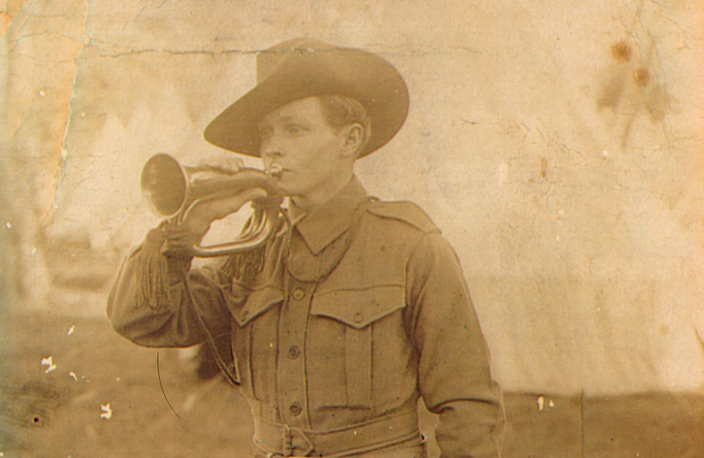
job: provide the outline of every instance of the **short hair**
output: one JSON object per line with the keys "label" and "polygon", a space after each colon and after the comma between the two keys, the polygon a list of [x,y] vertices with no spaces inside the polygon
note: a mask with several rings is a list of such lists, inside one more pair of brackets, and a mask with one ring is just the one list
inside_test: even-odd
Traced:
{"label": "short hair", "polygon": [[371,135],[371,120],[362,104],[350,97],[341,95],[325,95],[321,96],[317,96],[327,120],[332,127],[338,130],[349,125],[356,123],[361,124],[363,131],[363,136],[362,141],[356,152],[357,156],[362,151],[368,142]]}

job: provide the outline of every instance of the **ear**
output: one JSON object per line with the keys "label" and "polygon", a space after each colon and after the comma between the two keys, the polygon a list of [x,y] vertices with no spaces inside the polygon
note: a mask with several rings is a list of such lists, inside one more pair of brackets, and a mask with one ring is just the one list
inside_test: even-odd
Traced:
{"label": "ear", "polygon": [[344,127],[340,130],[340,134],[342,142],[341,149],[341,153],[343,157],[355,157],[362,143],[364,135],[363,127],[358,123],[354,123]]}

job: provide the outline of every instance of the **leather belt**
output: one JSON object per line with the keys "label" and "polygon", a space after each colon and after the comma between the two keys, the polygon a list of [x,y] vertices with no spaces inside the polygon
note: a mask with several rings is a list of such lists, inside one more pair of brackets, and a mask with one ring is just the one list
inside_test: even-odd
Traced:
{"label": "leather belt", "polygon": [[315,456],[342,457],[380,449],[402,443],[417,438],[419,443],[423,440],[418,427],[417,411],[409,410],[401,413],[385,416],[369,421],[334,430],[326,431],[307,430],[267,421],[260,417],[254,415],[254,435],[253,440],[256,447],[270,457],[306,457],[315,451]]}

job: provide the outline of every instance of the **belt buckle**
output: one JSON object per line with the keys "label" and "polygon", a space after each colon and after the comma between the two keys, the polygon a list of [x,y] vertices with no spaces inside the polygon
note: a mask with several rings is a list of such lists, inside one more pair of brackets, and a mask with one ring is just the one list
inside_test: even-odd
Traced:
{"label": "belt buckle", "polygon": [[[294,455],[294,449],[296,449],[296,445],[294,445],[294,437],[290,426],[285,424],[282,427],[282,452],[281,457],[286,458],[307,458],[313,450],[313,444],[301,430],[297,429],[298,433],[298,438],[303,441],[306,448],[303,452],[303,455]],[[300,446],[303,444],[298,444],[299,448]],[[276,458],[279,458],[275,455]]]}
{"label": "belt buckle", "polygon": [[282,427],[282,457],[288,458],[292,456],[293,451],[293,447],[290,427],[285,424]]}

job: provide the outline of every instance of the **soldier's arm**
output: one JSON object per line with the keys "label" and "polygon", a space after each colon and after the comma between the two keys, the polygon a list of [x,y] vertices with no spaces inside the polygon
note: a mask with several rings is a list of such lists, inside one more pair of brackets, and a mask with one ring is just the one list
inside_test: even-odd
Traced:
{"label": "soldier's arm", "polygon": [[440,415],[436,431],[436,439],[443,458],[467,457],[486,458],[499,456],[503,437],[504,415],[500,391],[490,374],[488,351],[455,253],[440,233],[425,233],[409,260],[407,295],[409,329],[419,354],[419,382],[421,394],[429,410]]}
{"label": "soldier's arm", "polygon": [[160,251],[164,241],[160,228],[150,231],[145,242],[126,257],[108,295],[107,306],[107,316],[114,330],[123,336],[140,345],[154,347],[184,347],[203,342],[205,338],[200,321],[207,326],[212,336],[222,335],[229,332],[230,319],[220,286],[221,280],[214,269],[190,269],[191,257],[164,254]]}

